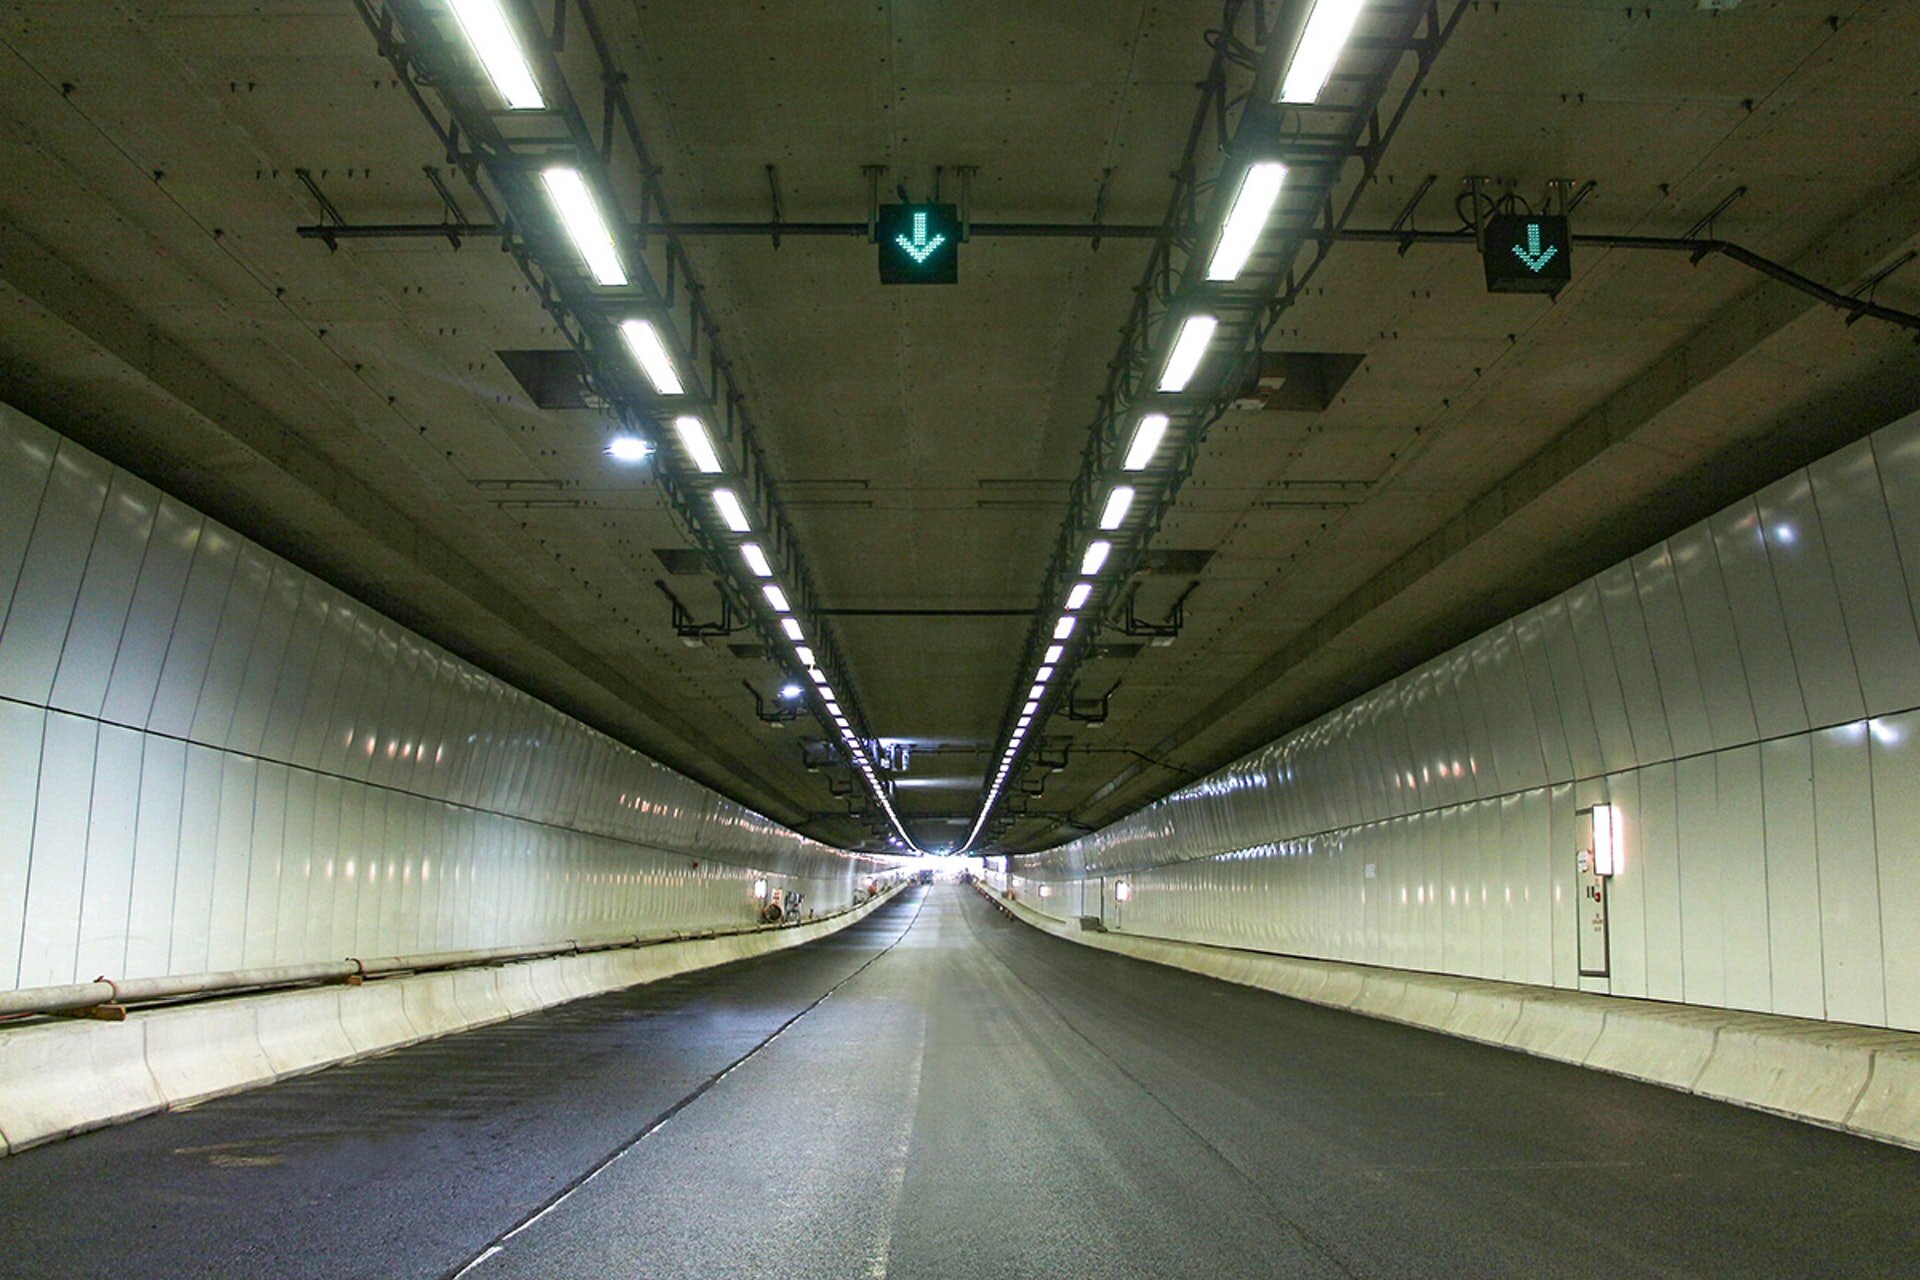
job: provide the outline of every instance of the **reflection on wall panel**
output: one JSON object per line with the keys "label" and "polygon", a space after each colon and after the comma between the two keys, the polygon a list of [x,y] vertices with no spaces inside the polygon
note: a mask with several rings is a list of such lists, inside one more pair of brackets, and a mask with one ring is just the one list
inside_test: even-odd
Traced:
{"label": "reflection on wall panel", "polygon": [[[995,872],[1038,908],[1057,914],[1104,914],[1108,928],[1299,955],[1920,1030],[1920,733],[1920,415],[1914,415],[1779,482],[1111,827]],[[1618,870],[1587,896],[1575,857],[1585,811],[1604,805],[1620,833]],[[1606,973],[1583,978],[1579,941],[1600,913]]]}
{"label": "reflection on wall panel", "polygon": [[28,986],[372,956],[522,945],[749,924],[756,878],[801,890],[818,910],[846,905],[865,863],[796,835],[510,688],[13,410],[0,409],[0,986]]}

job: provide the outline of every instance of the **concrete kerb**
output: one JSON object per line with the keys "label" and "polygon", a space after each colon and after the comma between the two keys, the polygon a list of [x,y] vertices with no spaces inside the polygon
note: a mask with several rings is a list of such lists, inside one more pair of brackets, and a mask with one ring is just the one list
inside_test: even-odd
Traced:
{"label": "concrete kerb", "polygon": [[99,1127],[241,1090],[587,996],[796,946],[855,924],[888,898],[883,896],[844,913],[800,925],[593,953],[392,977],[360,985],[273,992],[129,1012],[125,1021],[61,1020],[0,1029],[0,1157]]}
{"label": "concrete kerb", "polygon": [[1319,1003],[1625,1076],[1920,1149],[1920,1034],[1695,1006],[1677,1005],[1444,975],[1402,972],[1281,956],[1265,957],[1205,944],[1080,930],[1019,902],[991,896],[1020,921],[1084,945]]}

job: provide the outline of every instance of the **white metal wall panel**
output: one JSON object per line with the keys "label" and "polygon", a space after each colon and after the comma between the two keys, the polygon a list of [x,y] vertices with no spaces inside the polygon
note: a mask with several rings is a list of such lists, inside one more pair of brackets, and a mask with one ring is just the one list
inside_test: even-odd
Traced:
{"label": "white metal wall panel", "polygon": [[1861,721],[1815,732],[1812,738],[1816,841],[1821,887],[1823,953],[1828,1017],[1845,1021],[1879,1023],[1886,1014],[1878,889],[1879,884],[1867,726]]}
{"label": "white metal wall panel", "polygon": [[1820,879],[1815,826],[1811,741],[1803,735],[1761,743],[1768,892],[1768,929],[1772,1012],[1813,1019],[1826,1017]]}
{"label": "white metal wall panel", "polygon": [[133,864],[126,923],[126,954],[122,973],[152,976],[170,972],[172,931],[178,882],[178,858],[185,790],[187,746],[181,741],[143,734]]}
{"label": "white metal wall panel", "polygon": [[1811,723],[1817,726],[1862,718],[1865,709],[1825,535],[1807,473],[1801,472],[1762,491],[1757,497],[1766,548],[1794,656],[1795,667]]}
{"label": "white metal wall panel", "polygon": [[1810,467],[1808,472],[1817,509],[1829,544],[1832,576],[1866,708],[1920,707],[1920,641],[1870,442],[1863,440]]}
{"label": "white metal wall panel", "polygon": [[131,729],[103,724],[96,744],[75,961],[69,981],[87,981],[99,975],[124,973],[133,876],[144,735]]}
{"label": "white metal wall panel", "polygon": [[86,558],[85,572],[66,633],[49,703],[52,708],[99,718],[154,520],[157,493],[122,472],[115,472],[109,485],[105,505]]}
{"label": "white metal wall panel", "polygon": [[105,462],[65,441],[58,449],[30,534],[0,640],[0,696],[37,705],[47,705],[112,471]]}
{"label": "white metal wall panel", "polygon": [[[1727,747],[1755,740],[1758,733],[1745,665],[1710,523],[1702,523],[1683,530],[1665,543],[1683,616],[1690,668],[1695,672],[1708,723],[1709,747]],[[1692,741],[1676,723],[1676,749],[1683,738],[1691,746]],[[1659,636],[1655,636],[1657,663],[1663,643]],[[1665,640],[1667,648],[1679,644],[1678,636]]]}
{"label": "white metal wall panel", "polygon": [[1920,713],[1912,712],[1875,719],[1870,725],[1870,750],[1878,861],[1880,913],[1888,1023],[1895,1027],[1920,1031],[1920,983],[1913,980],[1920,971],[1920,858],[1914,852],[1920,840],[1910,816],[1920,811]]}
{"label": "white metal wall panel", "polygon": [[857,878],[881,868],[787,832],[467,666],[317,580],[10,410],[0,410],[0,773],[0,983],[30,985],[430,950],[517,945],[743,923],[752,918],[751,884],[761,876],[804,890],[822,910],[848,901]]}
{"label": "white metal wall panel", "polygon": [[71,982],[75,962],[86,860],[86,838],[92,799],[98,721],[51,712],[45,725],[40,762],[40,786],[33,827],[33,850],[26,882],[26,898],[19,961],[20,985],[37,986]]}
{"label": "white metal wall panel", "polygon": [[145,729],[149,724],[170,638],[181,604],[203,522],[199,514],[164,496],[158,502],[134,592],[113,664],[112,673],[100,714],[107,722]]}
{"label": "white metal wall panel", "polygon": [[[1879,1025],[1920,1027],[1920,783],[1920,625],[1920,460],[1919,415],[1746,499],[1115,825],[1017,864],[1023,883],[1049,888],[1053,911],[1076,900],[1127,929],[1307,955]],[[1623,867],[1609,884],[1610,976],[1588,980],[1577,974],[1574,836],[1577,809],[1611,802],[1624,835]],[[1132,880],[1137,897],[1116,914],[1111,884]]]}
{"label": "white metal wall panel", "polygon": [[1763,739],[1807,731],[1810,725],[1807,707],[1798,679],[1780,597],[1768,559],[1757,506],[1749,500],[1714,516],[1709,522],[1738,643],[1738,655],[1746,670],[1748,692],[1756,719],[1756,733]]}
{"label": "white metal wall panel", "polygon": [[0,769],[0,982],[17,986],[20,961],[46,716],[43,709],[0,699],[0,742],[6,743],[6,765]]}

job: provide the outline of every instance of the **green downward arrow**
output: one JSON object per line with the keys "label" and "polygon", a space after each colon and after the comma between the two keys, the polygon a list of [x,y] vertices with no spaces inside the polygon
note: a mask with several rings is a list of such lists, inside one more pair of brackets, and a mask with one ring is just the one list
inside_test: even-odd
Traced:
{"label": "green downward arrow", "polygon": [[912,258],[917,265],[922,265],[947,240],[943,234],[935,234],[929,237],[927,233],[928,213],[916,210],[913,214],[913,234],[911,241],[906,234],[897,234],[894,238],[899,247]]}
{"label": "green downward arrow", "polygon": [[1529,270],[1537,274],[1558,254],[1558,246],[1542,247],[1542,229],[1540,224],[1532,223],[1527,226],[1528,247],[1524,250],[1517,244],[1512,247],[1512,252]]}

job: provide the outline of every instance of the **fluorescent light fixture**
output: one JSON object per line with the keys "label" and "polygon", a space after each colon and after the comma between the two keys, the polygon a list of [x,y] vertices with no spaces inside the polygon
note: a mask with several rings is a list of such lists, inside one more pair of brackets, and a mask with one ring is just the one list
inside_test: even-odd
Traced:
{"label": "fluorescent light fixture", "polygon": [[659,395],[683,395],[684,386],[669,354],[657,330],[650,321],[629,318],[620,325],[621,332],[633,356]]}
{"label": "fluorescent light fixture", "polygon": [[763,594],[769,604],[778,613],[787,613],[791,612],[790,604],[782,589],[776,584],[770,583],[763,586]]}
{"label": "fluorescent light fixture", "polygon": [[1218,320],[1210,315],[1192,315],[1184,321],[1168,358],[1158,385],[1159,392],[1178,393],[1185,389],[1197,371],[1217,328]]}
{"label": "fluorescent light fixture", "polygon": [[1269,161],[1250,164],[1243,175],[1207,270],[1207,279],[1216,282],[1232,281],[1238,277],[1256,246],[1284,184],[1288,169],[1284,164]]}
{"label": "fluorescent light fixture", "polygon": [[825,691],[826,700],[831,704],[834,699],[826,673],[818,667],[808,667],[808,677]]}
{"label": "fluorescent light fixture", "polygon": [[1115,897],[1117,902],[1125,902],[1131,899],[1133,892],[1132,886],[1128,882],[1120,881],[1115,885]]}
{"label": "fluorescent light fixture", "polygon": [[788,617],[781,620],[782,629],[788,638],[797,642],[804,638],[803,632],[799,623],[795,619]]}
{"label": "fluorescent light fixture", "polygon": [[1169,426],[1169,418],[1166,414],[1151,413],[1141,418],[1122,464],[1122,471],[1135,472],[1145,469],[1157,451]]}
{"label": "fluorescent light fixture", "polygon": [[511,110],[536,110],[544,108],[546,103],[511,25],[498,0],[449,0],[449,4],[467,40],[499,95]]}
{"label": "fluorescent light fixture", "polygon": [[1019,718],[1016,728],[1024,729],[1029,725],[1032,719],[1031,715],[1024,715]]}
{"label": "fluorescent light fixture", "polygon": [[717,474],[723,470],[721,462],[700,418],[692,415],[682,415],[675,418],[673,424],[681,445],[702,474]]}
{"label": "fluorescent light fixture", "polygon": [[810,670],[817,668],[814,652],[809,646],[796,646],[795,652],[801,663]]}
{"label": "fluorescent light fixture", "polygon": [[1048,647],[1042,660],[1048,664],[1057,664],[1063,654],[1064,646],[1056,644]]}
{"label": "fluorescent light fixture", "polygon": [[729,529],[734,532],[748,532],[751,527],[748,517],[738,498],[731,489],[721,488],[713,490],[712,497],[715,506]]}
{"label": "fluorescent light fixture", "polygon": [[1063,615],[1056,623],[1053,633],[1054,638],[1058,640],[1065,640],[1070,636],[1074,629],[1076,618],[1070,615]]}
{"label": "fluorescent light fixture", "polygon": [[1041,682],[1037,682],[1031,686],[1028,697],[1031,699],[1037,699],[1041,697],[1045,690],[1045,685]]}
{"label": "fluorescent light fixture", "polygon": [[1120,527],[1132,503],[1135,493],[1133,487],[1125,485],[1117,485],[1111,492],[1100,517],[1100,527],[1104,530],[1113,530]]}
{"label": "fluorescent light fixture", "polygon": [[1037,670],[1035,680],[1040,683],[1044,683],[1049,680],[1054,673],[1055,668],[1050,665],[1043,665]]}
{"label": "fluorescent light fixture", "polygon": [[1334,66],[1354,27],[1366,0],[1316,0],[1283,74],[1276,98],[1279,102],[1309,104],[1316,102],[1330,79]]}
{"label": "fluorescent light fixture", "polygon": [[743,543],[740,548],[741,556],[756,577],[772,577],[772,570],[769,561],[762,548],[756,543]]}
{"label": "fluorescent light fixture", "polygon": [[542,178],[552,202],[576,250],[597,282],[604,286],[625,286],[628,282],[614,239],[584,178],[578,170],[567,167],[552,167],[542,171]]}
{"label": "fluorescent light fixture", "polygon": [[1066,600],[1066,608],[1070,610],[1077,610],[1085,604],[1092,591],[1092,584],[1087,582],[1080,582],[1071,588]]}
{"label": "fluorescent light fixture", "polygon": [[1024,715],[1031,716],[1035,711],[1038,705],[1037,700],[1030,700],[1023,706],[1022,713]]}
{"label": "fluorescent light fixture", "polygon": [[645,460],[653,451],[652,445],[641,438],[629,435],[620,435],[612,438],[605,447],[605,453],[614,460],[625,463],[636,463]]}

